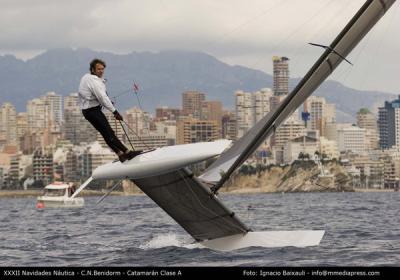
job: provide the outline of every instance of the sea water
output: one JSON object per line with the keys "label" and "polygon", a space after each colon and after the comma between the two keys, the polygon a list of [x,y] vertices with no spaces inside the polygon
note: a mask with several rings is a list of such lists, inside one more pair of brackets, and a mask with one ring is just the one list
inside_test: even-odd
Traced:
{"label": "sea water", "polygon": [[35,209],[36,198],[0,198],[0,266],[400,266],[400,192],[373,193],[296,193],[274,194],[221,194],[220,199],[239,216],[241,220],[255,231],[294,230],[326,230],[325,236],[319,246],[300,248],[291,247],[275,248],[252,247],[229,252],[220,252],[201,247],[171,218],[146,196],[110,196],[96,206],[97,197],[85,197],[85,207],[77,209]]}

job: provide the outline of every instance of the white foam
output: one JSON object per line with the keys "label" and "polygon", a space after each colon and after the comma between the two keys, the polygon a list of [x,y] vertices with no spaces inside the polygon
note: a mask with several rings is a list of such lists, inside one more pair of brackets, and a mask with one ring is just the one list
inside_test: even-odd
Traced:
{"label": "white foam", "polygon": [[155,236],[149,241],[138,247],[141,249],[145,249],[143,250],[151,249],[155,249],[173,246],[178,247],[182,247],[186,248],[191,249],[202,247],[201,245],[197,243],[193,243],[193,240],[188,240],[186,239],[182,236],[178,236],[177,234],[173,233],[166,233],[168,234],[164,234]]}

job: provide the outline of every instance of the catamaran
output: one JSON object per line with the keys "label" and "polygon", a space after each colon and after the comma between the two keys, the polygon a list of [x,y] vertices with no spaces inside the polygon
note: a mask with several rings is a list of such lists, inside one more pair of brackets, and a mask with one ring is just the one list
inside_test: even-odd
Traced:
{"label": "catamaran", "polygon": [[[141,155],[123,163],[117,162],[106,164],[97,168],[89,179],[74,193],[73,198],[93,180],[100,179],[130,179],[147,195],[178,223],[198,242],[204,246],[215,250],[228,251],[252,246],[267,247],[276,247],[291,246],[302,247],[319,245],[325,232],[324,230],[273,231],[257,232],[247,226],[229,209],[218,198],[218,191],[232,175],[255,151],[265,139],[273,133],[323,82],[347,56],[361,40],[390,8],[396,0],[367,0],[364,4],[329,46],[314,44],[325,49],[323,53],[295,88],[279,105],[260,120],[242,137],[232,144],[228,140],[163,147]],[[186,167],[219,155],[219,158],[201,175],[197,177]]]}

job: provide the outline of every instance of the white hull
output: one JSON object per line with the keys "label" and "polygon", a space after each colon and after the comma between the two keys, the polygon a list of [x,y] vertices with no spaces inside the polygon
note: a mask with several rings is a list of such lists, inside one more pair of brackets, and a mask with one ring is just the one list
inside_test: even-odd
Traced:
{"label": "white hull", "polygon": [[277,231],[255,232],[249,232],[243,235],[241,234],[200,242],[200,244],[211,249],[219,251],[228,251],[251,247],[264,247],[268,248],[281,247],[299,247],[318,246],[323,237],[325,231],[321,230],[316,231],[308,230],[301,231]]}
{"label": "white hull", "polygon": [[82,198],[56,199],[43,197],[39,197],[37,200],[38,206],[40,202],[41,204],[42,202],[43,206],[39,208],[74,208],[83,207],[84,205],[84,199]]}
{"label": "white hull", "polygon": [[212,142],[206,142],[180,145],[163,147],[150,152],[139,155],[134,158],[123,163],[117,162],[102,165],[95,169],[92,175],[93,179],[124,179],[128,178],[133,179],[149,177],[167,173],[187,166],[199,162],[203,161],[221,154],[230,144],[231,140],[219,140]]}

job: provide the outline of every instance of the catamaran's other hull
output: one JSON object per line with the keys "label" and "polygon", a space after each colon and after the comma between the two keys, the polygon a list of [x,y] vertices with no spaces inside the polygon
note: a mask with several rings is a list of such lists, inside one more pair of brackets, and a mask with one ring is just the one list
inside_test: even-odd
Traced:
{"label": "catamaran's other hull", "polygon": [[249,232],[245,234],[239,234],[200,242],[200,244],[208,248],[219,251],[228,251],[251,247],[266,247],[270,248],[277,247],[299,247],[318,246],[324,235],[325,231],[321,230],[305,230],[301,231],[277,231],[255,232]]}
{"label": "catamaran's other hull", "polygon": [[124,179],[128,178],[133,179],[150,177],[171,172],[171,171],[178,170],[186,166],[206,160],[219,155],[231,144],[230,140],[221,139],[216,141],[188,144],[164,147],[145,153],[139,155],[134,158],[123,163],[118,161],[100,166],[94,171],[92,175],[93,179]]}

